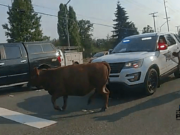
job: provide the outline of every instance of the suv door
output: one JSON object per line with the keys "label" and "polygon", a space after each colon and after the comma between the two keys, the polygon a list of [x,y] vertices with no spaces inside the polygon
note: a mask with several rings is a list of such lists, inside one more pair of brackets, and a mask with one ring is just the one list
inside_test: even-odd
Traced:
{"label": "suv door", "polygon": [[0,45],[0,87],[3,85],[8,85],[9,83],[7,79],[8,77],[8,72],[9,72],[7,68],[5,57],[5,54],[3,45]]}
{"label": "suv door", "polygon": [[25,50],[22,49],[24,49],[22,45],[23,44],[6,44],[5,46],[4,44],[6,59],[6,64],[9,72],[8,73],[8,82],[11,84],[26,82],[28,81],[29,77],[29,67],[27,57],[27,56],[23,54],[25,54]]}
{"label": "suv door", "polygon": [[[173,69],[173,68],[177,67],[177,63],[176,63],[171,59],[175,57],[171,54],[174,52],[177,52],[178,46],[177,42],[176,41],[172,35],[171,34],[167,34],[166,36],[165,34],[165,37],[167,41],[168,45],[168,49],[169,55],[168,61],[169,65],[168,63],[169,66],[167,68],[168,71]],[[176,57],[175,60],[178,60]]]}
{"label": "suv door", "polygon": [[[179,52],[180,50],[180,40],[177,34],[174,34],[172,35],[176,41],[177,45],[177,50],[176,48],[175,52]],[[179,63],[179,61],[177,57],[172,56],[172,61],[175,66],[177,66],[177,63]]]}
{"label": "suv door", "polygon": [[[160,74],[162,75],[168,71],[168,67],[170,63],[168,59],[168,58],[170,54],[169,55],[169,50],[168,49],[166,50],[160,50],[160,55],[158,57],[158,63],[160,70]],[[164,35],[161,35],[159,38],[158,42],[159,44],[159,40],[162,39],[164,40],[167,45],[167,41]]]}

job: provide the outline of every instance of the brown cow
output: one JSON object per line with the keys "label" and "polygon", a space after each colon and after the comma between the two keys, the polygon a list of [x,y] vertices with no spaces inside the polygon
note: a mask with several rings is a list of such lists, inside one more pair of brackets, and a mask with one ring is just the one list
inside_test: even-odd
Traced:
{"label": "brown cow", "polygon": [[[111,70],[109,64],[104,62],[98,62],[100,63],[96,63],[71,65],[64,67],[60,67],[52,69],[51,68],[43,69],[39,69],[35,68],[33,71],[30,81],[30,85],[38,87],[42,87],[49,92],[50,95],[52,95],[51,99],[55,110],[65,110],[67,106],[67,100],[68,96],[84,96],[91,92],[91,91],[95,89],[95,92],[89,97],[88,104],[90,104],[92,100],[92,99],[97,93],[102,94],[105,98],[105,104],[101,110],[104,111],[108,108],[109,91],[106,87],[106,84]],[[60,107],[56,105],[56,100],[63,95],[64,104],[62,108],[58,108]]]}

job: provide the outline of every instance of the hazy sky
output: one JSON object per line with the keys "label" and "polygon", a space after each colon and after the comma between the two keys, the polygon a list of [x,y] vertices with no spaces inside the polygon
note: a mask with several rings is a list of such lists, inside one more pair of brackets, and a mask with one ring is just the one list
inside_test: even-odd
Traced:
{"label": "hazy sky", "polygon": [[[156,24],[158,31],[162,24],[166,21],[165,19],[165,12],[163,0],[120,0],[121,5],[124,7],[127,12],[129,17],[129,21],[133,21],[140,33],[144,26],[149,25],[154,28],[153,18],[149,14],[153,12],[158,12],[156,19]],[[73,7],[77,15],[77,19],[84,19],[89,20],[93,23],[97,23],[108,25],[112,26],[113,24],[114,15],[116,8],[117,4],[117,0],[72,0],[69,4]],[[46,13],[56,15],[59,9],[59,3],[65,3],[69,0],[32,0],[34,7],[34,11]],[[170,21],[169,24],[171,32],[177,32],[176,26],[180,25],[180,0],[167,0],[167,5],[168,17],[170,17]],[[51,37],[51,39],[58,38],[57,27],[57,18],[49,16],[42,15],[41,24],[42,24],[41,28],[44,34]],[[6,42],[6,38],[4,32],[5,32],[2,27],[2,24],[8,22],[7,17],[7,7],[0,6],[0,42]],[[94,28],[93,35],[94,38],[106,38],[107,34],[111,35],[112,28],[103,26],[96,25],[94,24]],[[0,0],[0,4],[11,5],[11,0]],[[161,29],[162,32],[167,32],[167,25],[165,24]],[[38,4],[40,6],[34,6]]]}

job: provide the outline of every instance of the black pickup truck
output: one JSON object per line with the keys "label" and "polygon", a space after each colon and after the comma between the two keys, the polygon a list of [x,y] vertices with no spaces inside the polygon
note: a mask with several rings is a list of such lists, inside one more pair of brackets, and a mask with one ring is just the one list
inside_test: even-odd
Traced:
{"label": "black pickup truck", "polygon": [[0,88],[15,86],[21,86],[25,84],[28,84],[31,72],[34,67],[38,67],[42,65],[48,65],[52,67],[56,67],[60,66],[60,64],[61,60],[59,55],[57,52],[57,50],[54,45],[48,42],[27,42],[25,43],[1,43],[0,46]]}

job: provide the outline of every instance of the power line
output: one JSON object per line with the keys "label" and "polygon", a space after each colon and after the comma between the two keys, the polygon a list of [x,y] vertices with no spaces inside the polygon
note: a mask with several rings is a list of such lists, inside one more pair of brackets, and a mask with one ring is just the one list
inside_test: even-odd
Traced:
{"label": "power line", "polygon": [[[36,13],[43,15],[54,17],[55,17],[59,18],[58,17],[57,15],[47,14],[49,13],[37,12],[35,10],[35,14]],[[93,23],[92,21],[92,24],[103,26],[107,27],[111,27],[114,28],[112,27],[114,26],[105,24],[97,23]],[[137,29],[125,28],[121,27],[119,29],[131,30],[135,30]],[[10,7],[12,7],[7,5],[1,4],[0,4],[0,6]],[[65,19],[67,18],[65,17],[59,17],[61,18]],[[66,19],[70,20],[72,20],[74,19],[68,18]],[[141,31],[143,30],[139,30],[137,31]]]}
{"label": "power line", "polygon": [[[93,17],[87,16],[77,13],[76,14],[77,16],[86,17],[98,20],[102,20],[105,21],[105,19]],[[33,6],[40,7],[46,9],[48,9],[56,11],[57,10],[52,8],[41,6],[36,4],[32,4]]]}
{"label": "power line", "polygon": [[0,6],[9,7],[8,5],[0,4]]}
{"label": "power line", "polygon": [[[57,17],[59,16],[55,15],[45,13],[39,12],[34,12],[36,13],[49,16]],[[61,17],[64,18],[66,17]]]}

